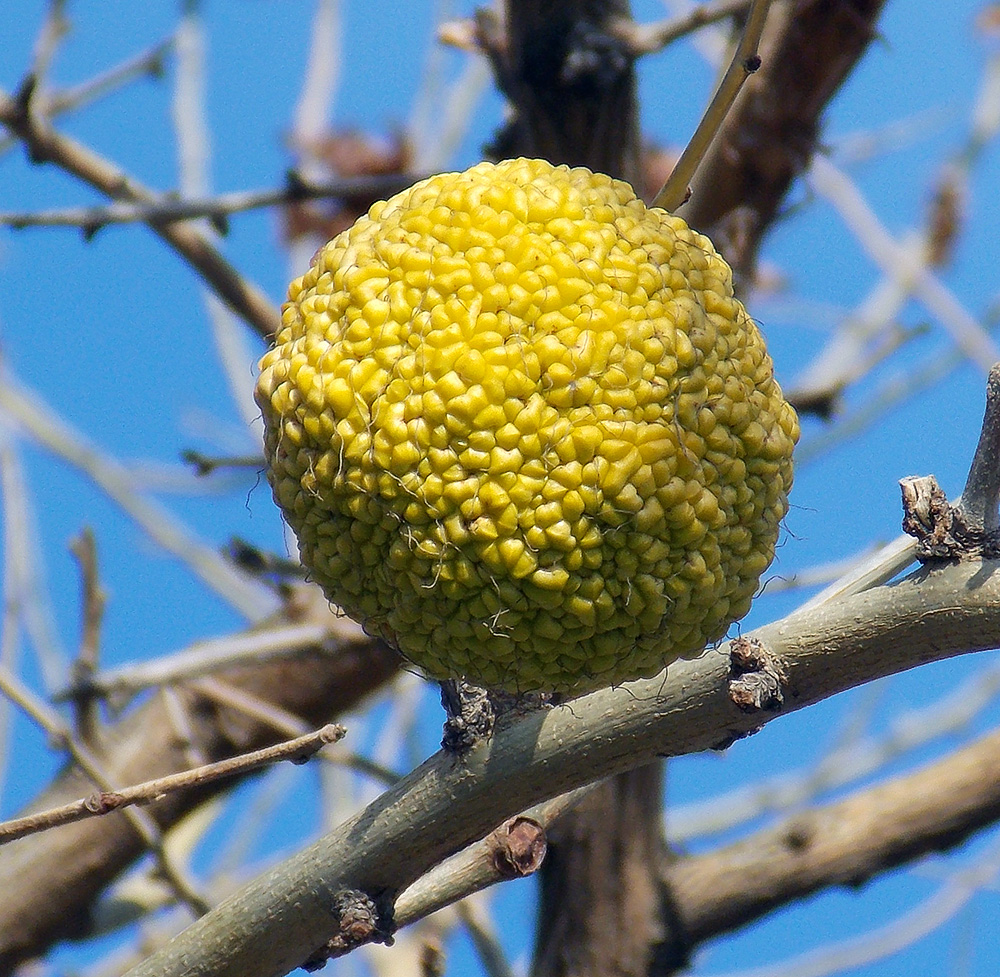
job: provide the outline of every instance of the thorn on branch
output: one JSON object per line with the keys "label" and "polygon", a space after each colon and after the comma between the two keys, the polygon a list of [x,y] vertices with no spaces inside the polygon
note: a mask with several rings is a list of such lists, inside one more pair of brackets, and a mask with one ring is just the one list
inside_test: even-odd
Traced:
{"label": "thorn on branch", "polygon": [[491,849],[491,858],[494,869],[502,878],[509,879],[522,877],[532,874],[541,866],[547,851],[547,839],[544,827],[534,819],[522,815],[510,819],[490,835],[487,842]]}
{"label": "thorn on branch", "polygon": [[392,945],[394,928],[391,904],[384,900],[377,900],[360,890],[344,889],[334,895],[330,911],[338,919],[338,932],[328,941],[309,956],[301,965],[304,970],[311,972],[322,969],[329,960],[345,955],[361,945],[374,942]]}
{"label": "thorn on branch", "polygon": [[32,102],[37,91],[37,76],[33,73],[29,73],[22,81],[18,87],[14,95],[14,102],[18,113],[24,121],[30,117]]}
{"label": "thorn on branch", "polygon": [[239,537],[232,537],[225,551],[227,556],[244,571],[260,579],[269,579],[278,584],[306,579],[307,572],[301,563],[260,549]]}
{"label": "thorn on branch", "polygon": [[192,466],[196,475],[202,477],[209,475],[220,469],[231,468],[244,468],[261,469],[264,463],[261,455],[212,457],[192,449],[188,449],[181,452],[182,461]]}
{"label": "thorn on branch", "polygon": [[730,666],[729,697],[738,708],[745,712],[764,711],[775,712],[780,710],[784,702],[784,695],[787,690],[788,674],[783,660],[769,652],[759,639],[748,637],[738,637],[730,643]]}
{"label": "thorn on branch", "polygon": [[1000,362],[991,369],[987,385],[986,404],[982,429],[963,494],[952,506],[934,476],[908,477],[900,481],[904,512],[903,531],[918,539],[918,557],[922,562],[1000,557],[1000,404]]}

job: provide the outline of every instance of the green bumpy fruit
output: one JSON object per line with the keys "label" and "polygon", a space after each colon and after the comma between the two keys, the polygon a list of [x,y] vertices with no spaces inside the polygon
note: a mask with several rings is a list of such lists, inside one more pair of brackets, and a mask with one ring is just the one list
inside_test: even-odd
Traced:
{"label": "green bumpy fruit", "polygon": [[627,184],[586,170],[520,159],[432,177],[380,204],[318,252],[306,274],[292,284],[275,347],[263,357],[256,395],[265,420],[265,445],[274,496],[298,538],[302,561],[330,599],[434,678],[461,677],[485,686],[515,691],[580,691],[654,674],[676,657],[696,653],[746,613],[762,573],[771,561],[791,482],[797,417],[780,392],[762,336],[732,292],[731,271],[707,239],[664,210],[646,208]]}

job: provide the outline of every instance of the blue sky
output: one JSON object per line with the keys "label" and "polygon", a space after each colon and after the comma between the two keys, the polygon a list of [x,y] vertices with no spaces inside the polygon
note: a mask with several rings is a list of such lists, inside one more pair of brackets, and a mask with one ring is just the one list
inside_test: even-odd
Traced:
{"label": "blue sky", "polygon": [[[159,485],[183,472],[178,457],[186,447],[217,453],[254,451],[260,433],[230,396],[207,322],[202,288],[189,270],[146,228],[107,227],[88,242],[68,229],[0,230],[0,358],[6,370],[101,451],[142,469]],[[891,0],[882,21],[882,36],[828,112],[824,140],[891,233],[901,238],[921,226],[937,172],[963,145],[990,48],[972,27],[979,3]],[[66,545],[85,525],[95,528],[109,601],[103,632],[103,662],[112,665],[171,651],[241,625],[243,618],[146,537],[81,473],[23,437],[15,445],[26,476],[57,633],[64,649],[74,649],[79,631],[78,573]],[[960,492],[979,428],[984,376],[967,362],[917,397],[905,400],[857,434],[799,467],[784,542],[772,574],[785,575],[849,555],[898,534],[898,478],[933,471],[951,496]],[[285,143],[304,71],[313,4],[296,0],[223,0],[202,6],[208,51],[207,116],[211,131],[211,182],[219,191],[277,186],[292,161]],[[752,298],[782,381],[788,384],[813,359],[836,322],[876,287],[880,276],[832,205],[797,186],[794,209],[767,239],[762,256],[787,282],[783,293]],[[680,805],[810,765],[842,737],[851,719],[870,711],[865,729],[878,737],[902,714],[932,702],[988,663],[983,655],[903,675],[782,720],[724,755],[685,758],[670,767],[670,800]],[[433,23],[441,8],[465,14],[471,5],[345,0],[339,86],[332,124],[384,133],[406,128],[425,72]],[[934,890],[947,866],[973,860],[991,839],[975,841],[946,864],[935,859],[855,891],[827,893],[707,948],[695,963],[699,974],[779,962],[812,945],[858,933],[899,915]],[[162,79],[141,81],[57,122],[59,126],[158,190],[177,186],[177,153],[170,121],[172,66]],[[180,4],[96,1],[68,5],[72,29],[61,45],[50,76],[57,85],[78,84],[163,38],[175,27]],[[952,263],[940,276],[973,316],[983,319],[1000,298],[996,261],[1000,203],[1000,152],[988,146],[971,174],[966,226]],[[999,923],[995,891],[986,891],[950,923],[904,952],[851,973],[885,977],[920,972],[982,977],[996,973],[1000,955],[990,936]],[[157,498],[212,547],[236,535],[280,552],[286,544],[268,490],[252,475],[224,479],[224,491],[196,494],[156,492]],[[653,140],[680,145],[692,132],[713,74],[697,51],[681,44],[641,63],[643,129]],[[273,212],[234,217],[223,247],[230,260],[278,303],[291,276]],[[17,150],[0,155],[0,210],[25,210],[100,202],[97,194],[48,166],[31,166]],[[948,356],[953,344],[936,318],[913,300],[900,311],[902,325],[923,331],[845,396],[847,416],[899,377]],[[5,816],[30,797],[58,765],[37,730],[18,718],[0,799]],[[46,5],[12,0],[0,8],[0,86],[12,91],[27,67]],[[471,165],[502,116],[498,96],[486,91],[449,166]],[[901,141],[864,160],[850,155],[863,135],[903,123]],[[986,728],[999,717],[995,704],[943,743],[889,767],[895,771]],[[746,624],[760,623],[788,611],[807,594],[795,591],[759,600]],[[265,840],[281,850],[310,827],[308,808]],[[435,747],[439,716],[429,694],[418,742],[425,753]],[[455,78],[466,67],[466,55],[448,51],[441,60],[446,77]],[[27,646],[20,666],[26,681],[40,688],[40,670]],[[456,950],[452,973],[476,973],[468,953]],[[247,379],[263,345],[247,333]],[[664,15],[660,3],[635,3],[640,20]],[[802,446],[828,427],[806,418]],[[528,953],[525,933],[510,936],[514,957]],[[500,897],[517,907],[530,887],[523,885]],[[84,959],[69,949],[59,957],[68,964]]]}

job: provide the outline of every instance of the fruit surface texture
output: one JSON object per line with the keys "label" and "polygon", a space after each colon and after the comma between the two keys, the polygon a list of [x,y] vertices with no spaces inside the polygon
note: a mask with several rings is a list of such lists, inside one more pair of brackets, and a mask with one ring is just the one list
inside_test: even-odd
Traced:
{"label": "fruit surface texture", "polygon": [[256,395],[265,420],[265,447],[274,497],[297,537],[302,561],[329,599],[434,678],[458,677],[506,691],[583,691],[657,673],[674,658],[699,652],[747,612],[761,575],[771,562],[790,488],[798,419],[781,394],[761,333],[733,295],[730,270],[707,239],[664,210],[647,208],[627,184],[583,169],[519,159],[430,178],[381,203],[320,250],[306,274],[291,285],[275,346],[263,357]]}

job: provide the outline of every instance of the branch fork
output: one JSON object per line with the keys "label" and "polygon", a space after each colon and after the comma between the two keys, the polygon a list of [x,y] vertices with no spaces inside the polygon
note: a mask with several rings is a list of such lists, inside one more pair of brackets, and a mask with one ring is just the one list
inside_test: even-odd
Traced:
{"label": "branch fork", "polygon": [[1000,363],[993,366],[989,373],[983,426],[963,493],[954,504],[949,504],[946,495],[933,475],[907,477],[900,481],[904,511],[903,530],[918,540],[917,558],[924,562],[1000,558],[1000,388]]}

